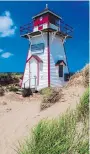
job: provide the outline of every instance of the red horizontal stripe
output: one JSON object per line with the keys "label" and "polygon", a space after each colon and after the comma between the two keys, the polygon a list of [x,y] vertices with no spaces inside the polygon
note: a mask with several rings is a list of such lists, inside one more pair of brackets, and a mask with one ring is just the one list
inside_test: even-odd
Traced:
{"label": "red horizontal stripe", "polygon": [[43,25],[42,25],[38,27],[38,30],[42,30],[43,29]]}
{"label": "red horizontal stripe", "polygon": [[49,19],[48,16],[44,16],[46,17],[42,17],[42,20],[40,20],[40,16],[38,19],[34,20],[34,26],[36,26],[46,23],[48,23]]}

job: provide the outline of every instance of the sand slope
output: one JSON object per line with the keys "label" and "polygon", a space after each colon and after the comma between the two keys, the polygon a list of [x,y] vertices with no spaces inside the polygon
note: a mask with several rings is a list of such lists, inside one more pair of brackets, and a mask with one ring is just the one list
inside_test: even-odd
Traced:
{"label": "sand slope", "polygon": [[16,154],[16,151],[13,149],[16,149],[16,145],[18,144],[18,141],[22,141],[23,138],[28,135],[30,128],[31,128],[41,120],[39,119],[48,118],[46,117],[50,118],[55,117],[62,114],[63,113],[69,108],[75,108],[77,103],[79,103],[80,98],[83,93],[85,90],[85,88],[81,85],[76,85],[78,86],[72,85],[72,86],[63,88],[63,98],[58,102],[51,107],[41,112],[40,111],[41,96],[37,94],[33,97],[29,98],[22,98],[21,96],[14,93],[6,93],[5,96],[1,97],[0,98],[0,153],[3,154]]}

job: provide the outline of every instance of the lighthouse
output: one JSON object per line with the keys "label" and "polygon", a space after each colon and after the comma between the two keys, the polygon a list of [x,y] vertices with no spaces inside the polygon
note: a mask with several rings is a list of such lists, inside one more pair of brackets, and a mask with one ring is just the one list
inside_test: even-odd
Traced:
{"label": "lighthouse", "polygon": [[26,38],[29,42],[29,46],[24,73],[23,75],[22,88],[29,88],[33,89],[33,88],[38,91],[44,88],[49,87],[62,87],[68,80],[69,74],[69,70],[67,60],[67,56],[65,50],[64,43],[68,40],[66,39],[72,38],[72,31],[73,31],[72,27],[64,23],[63,19],[58,15],[54,12],[49,9],[47,4],[46,3],[46,8],[41,12],[32,17],[32,22],[20,27],[20,36]]}

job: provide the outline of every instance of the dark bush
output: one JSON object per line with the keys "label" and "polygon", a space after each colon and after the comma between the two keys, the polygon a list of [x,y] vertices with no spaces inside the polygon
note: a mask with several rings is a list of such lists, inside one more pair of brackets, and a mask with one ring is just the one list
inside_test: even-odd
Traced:
{"label": "dark bush", "polygon": [[40,107],[40,110],[43,110],[51,106],[57,102],[59,101],[59,100],[62,96],[62,91],[60,90],[52,89],[48,88],[42,91],[43,97]]}
{"label": "dark bush", "polygon": [[18,88],[13,86],[12,85],[9,89],[9,91],[17,92],[18,90]]}
{"label": "dark bush", "polygon": [[19,83],[19,77],[12,73],[0,73],[0,84],[4,86],[5,85],[11,84],[14,83]]}
{"label": "dark bush", "polygon": [[0,88],[0,96],[4,96],[5,92],[3,88],[1,86]]}
{"label": "dark bush", "polygon": [[26,89],[23,89],[22,92],[22,96],[24,97],[28,97],[33,94],[32,93],[32,92],[30,88]]}

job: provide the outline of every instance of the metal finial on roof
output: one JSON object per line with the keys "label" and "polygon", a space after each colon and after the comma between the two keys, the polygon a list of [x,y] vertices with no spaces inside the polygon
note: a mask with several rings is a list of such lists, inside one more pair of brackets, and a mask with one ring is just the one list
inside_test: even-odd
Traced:
{"label": "metal finial on roof", "polygon": [[46,9],[48,9],[48,4],[46,4]]}

